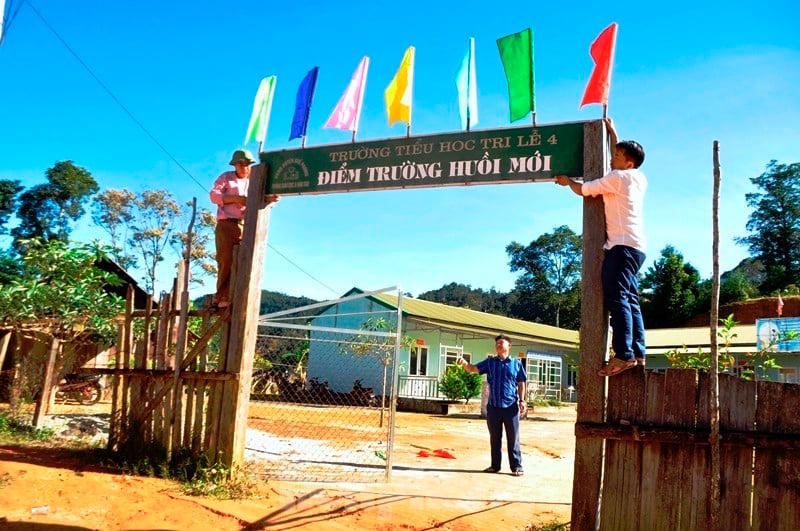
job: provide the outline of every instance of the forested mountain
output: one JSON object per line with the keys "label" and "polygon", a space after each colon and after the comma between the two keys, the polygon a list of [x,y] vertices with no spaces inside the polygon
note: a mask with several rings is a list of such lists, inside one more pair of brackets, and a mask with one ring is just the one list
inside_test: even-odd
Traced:
{"label": "forested mountain", "polygon": [[282,293],[266,290],[261,291],[260,309],[259,314],[262,315],[287,309],[300,307],[318,302],[318,301],[302,296],[299,297],[287,295]]}

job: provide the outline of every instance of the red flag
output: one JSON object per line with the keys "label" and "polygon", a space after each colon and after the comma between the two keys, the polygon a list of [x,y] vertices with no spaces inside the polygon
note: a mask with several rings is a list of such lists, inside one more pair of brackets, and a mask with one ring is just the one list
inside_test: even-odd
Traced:
{"label": "red flag", "polygon": [[583,98],[580,105],[582,107],[587,104],[596,103],[607,105],[610,86],[611,69],[613,62],[617,30],[617,23],[613,23],[601,33],[592,44],[590,48],[590,54],[595,64],[595,66],[585,90]]}
{"label": "red flag", "polygon": [[777,313],[778,317],[781,317],[782,315],[784,303],[780,293],[778,294],[777,307]]}

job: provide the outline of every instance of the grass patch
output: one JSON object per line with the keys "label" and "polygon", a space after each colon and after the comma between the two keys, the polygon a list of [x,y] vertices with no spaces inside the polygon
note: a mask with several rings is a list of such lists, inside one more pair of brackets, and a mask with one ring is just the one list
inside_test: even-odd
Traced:
{"label": "grass patch", "polygon": [[40,442],[50,441],[53,438],[54,432],[51,428],[44,428],[38,429],[17,420],[5,413],[0,413],[0,444],[16,444],[33,441]]}
{"label": "grass patch", "polygon": [[537,407],[565,407],[565,404],[558,400],[554,399],[534,398],[536,399],[529,400],[527,404]]}
{"label": "grass patch", "polygon": [[557,519],[552,522],[543,524],[531,524],[525,527],[525,531],[569,531],[570,526],[569,522],[565,523],[560,523],[558,519]]}

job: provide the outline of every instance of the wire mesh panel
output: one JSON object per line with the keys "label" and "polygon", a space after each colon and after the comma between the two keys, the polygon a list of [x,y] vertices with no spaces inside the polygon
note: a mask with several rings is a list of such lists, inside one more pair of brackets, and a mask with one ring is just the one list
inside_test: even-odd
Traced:
{"label": "wire mesh panel", "polygon": [[246,457],[253,471],[272,478],[300,481],[383,481],[389,478],[390,469],[395,396],[396,363],[399,346],[397,323],[398,310],[371,296],[377,292],[368,292],[261,317],[258,348],[255,359],[246,444]]}

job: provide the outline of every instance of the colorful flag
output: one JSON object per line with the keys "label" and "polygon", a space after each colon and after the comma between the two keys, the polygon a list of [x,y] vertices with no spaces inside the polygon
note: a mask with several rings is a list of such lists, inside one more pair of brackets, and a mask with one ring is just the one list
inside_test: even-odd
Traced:
{"label": "colorful flag", "polygon": [[782,315],[783,310],[784,302],[779,292],[778,296],[777,305],[777,313],[778,317],[781,317]]}
{"label": "colorful flag", "polygon": [[456,81],[459,99],[459,109],[461,120],[462,130],[469,130],[470,126],[478,123],[477,90],[474,46],[475,48],[475,41],[473,37],[470,37],[467,52],[462,62],[457,74]]}
{"label": "colorful flag", "polygon": [[385,91],[385,98],[389,127],[398,121],[404,122],[410,126],[411,122],[411,109],[413,85],[414,63],[415,48],[412,46],[407,49],[404,55],[399,68],[397,72]]}
{"label": "colorful flag", "polygon": [[530,112],[535,110],[534,76],[533,59],[533,47],[532,32],[530,28],[520,32],[503,37],[496,41],[507,80],[509,97],[510,115],[510,121],[513,122],[524,117]]}
{"label": "colorful flag", "polygon": [[2,42],[4,25],[5,25],[6,21],[5,16],[5,0],[0,0],[0,42]]}
{"label": "colorful flag", "polygon": [[313,67],[307,74],[299,86],[296,98],[296,104],[292,122],[289,140],[306,136],[307,128],[310,112],[311,105],[319,72],[319,67]]}
{"label": "colorful flag", "polygon": [[330,116],[324,126],[326,128],[333,128],[345,130],[357,131],[366,81],[369,62],[369,58],[365,55],[362,59],[351,79],[350,83]]}
{"label": "colorful flag", "polygon": [[276,76],[272,75],[261,80],[254,102],[253,109],[244,143],[246,144],[251,141],[255,140],[261,145],[265,141],[274,92],[276,81]]}
{"label": "colorful flag", "polygon": [[580,106],[581,107],[588,104],[597,103],[607,106],[609,94],[611,73],[615,51],[615,46],[617,30],[617,23],[613,23],[603,31],[592,44],[590,50],[590,54],[595,64],[595,66],[585,90]]}

